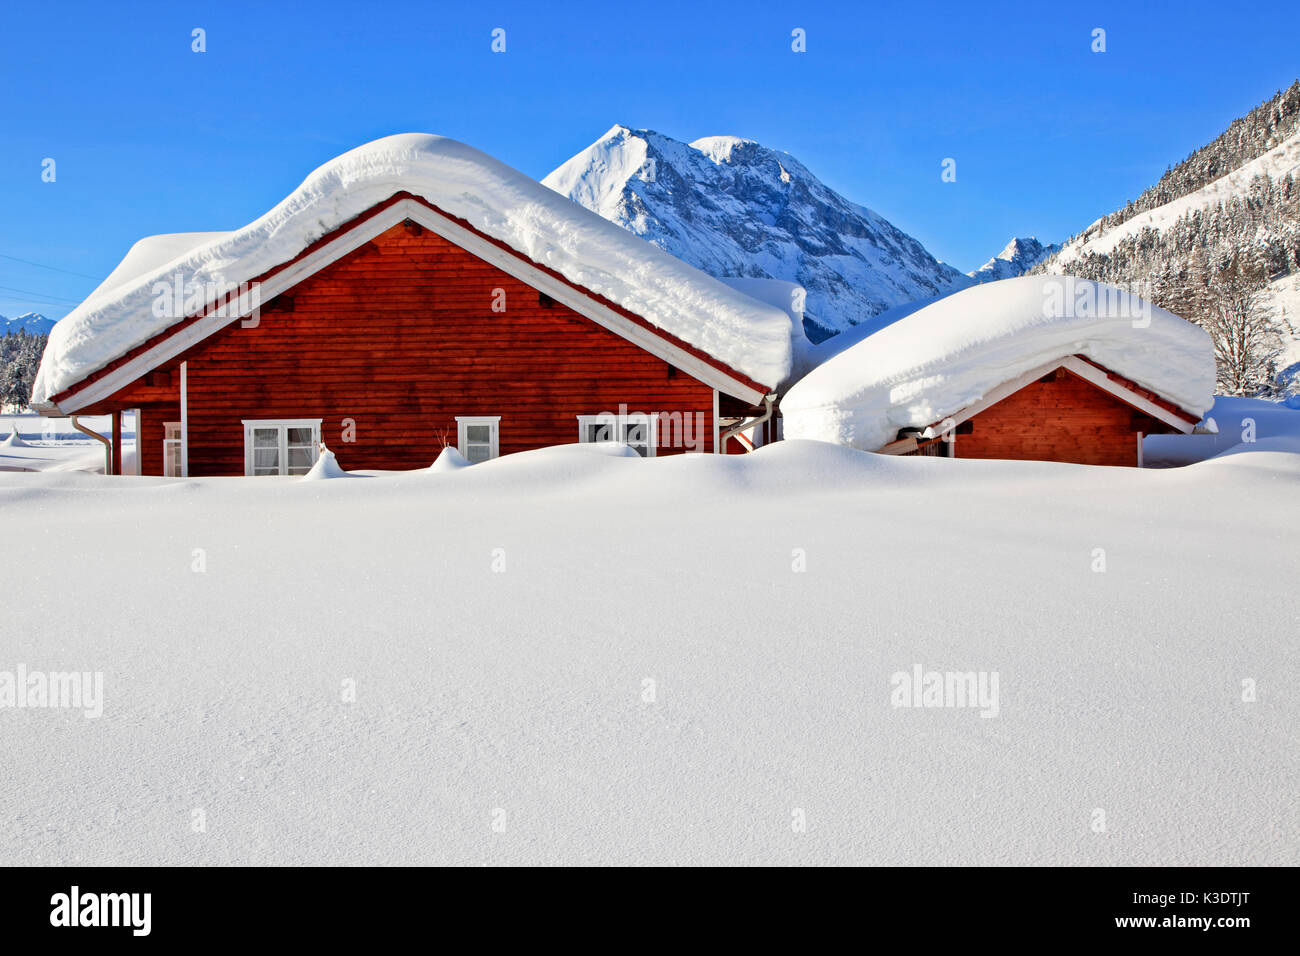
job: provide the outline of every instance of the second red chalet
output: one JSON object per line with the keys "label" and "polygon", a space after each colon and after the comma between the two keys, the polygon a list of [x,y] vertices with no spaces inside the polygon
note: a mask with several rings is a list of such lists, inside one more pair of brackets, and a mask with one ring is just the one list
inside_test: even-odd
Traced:
{"label": "second red chalet", "polygon": [[95,292],[54,329],[34,389],[34,406],[46,416],[112,415],[114,471],[121,472],[121,413],[135,410],[141,475],[295,475],[311,469],[323,441],[348,469],[410,469],[428,466],[448,444],[472,461],[549,445],[607,439],[626,441],[644,455],[727,449],[729,434],[764,418],[791,365],[791,316],[723,284],[469,146],[436,136],[409,134],[378,140],[327,163],[263,218],[235,232],[186,234],[143,239]]}

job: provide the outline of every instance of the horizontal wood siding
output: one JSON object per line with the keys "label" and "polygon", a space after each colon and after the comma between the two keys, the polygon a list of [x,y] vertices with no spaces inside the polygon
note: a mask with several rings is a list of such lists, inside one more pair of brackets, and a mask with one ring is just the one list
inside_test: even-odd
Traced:
{"label": "horizontal wood siding", "polygon": [[[540,297],[537,291],[429,231],[399,225],[264,306],[258,325],[247,328],[237,321],[168,365],[188,361],[189,459],[191,476],[244,473],[243,419],[322,419],[322,438],[347,469],[411,469],[430,465],[445,444],[457,443],[457,416],[500,416],[500,453],[505,454],[578,440],[578,415],[617,411],[624,402],[630,411],[671,413],[688,418],[697,450],[712,451],[712,389],[570,309]],[[130,387],[113,398],[129,405]],[[687,449],[660,447],[660,455]]]}
{"label": "horizontal wood siding", "polygon": [[971,434],[958,434],[955,443],[956,458],[1043,460],[1089,464],[1135,466],[1137,462],[1136,431],[1166,430],[1164,426],[1135,412],[1130,406],[1062,368],[1045,380],[1034,382],[975,416]]}
{"label": "horizontal wood siding", "polygon": [[165,422],[179,421],[179,407],[170,405],[152,405],[142,407],[137,433],[139,446],[140,473],[146,475],[163,475]]}

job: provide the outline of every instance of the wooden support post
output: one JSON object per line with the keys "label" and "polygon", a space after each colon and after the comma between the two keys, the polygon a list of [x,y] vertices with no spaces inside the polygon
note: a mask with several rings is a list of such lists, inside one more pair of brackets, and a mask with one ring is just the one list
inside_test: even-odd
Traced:
{"label": "wooden support post", "polygon": [[123,448],[122,413],[120,409],[112,411],[112,475],[122,475],[122,452]]}

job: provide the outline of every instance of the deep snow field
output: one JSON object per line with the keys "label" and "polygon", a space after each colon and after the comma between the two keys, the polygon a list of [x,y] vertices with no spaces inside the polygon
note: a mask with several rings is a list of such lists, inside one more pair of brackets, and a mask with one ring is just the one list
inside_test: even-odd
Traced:
{"label": "deep snow field", "polygon": [[[1300,864],[1298,655],[1300,443],[1282,437],[1182,469],[1148,470],[880,456],[794,440],[742,457],[629,458],[594,446],[545,449],[462,469],[327,480],[110,478],[82,473],[0,474],[0,523],[8,584],[0,613],[0,670],[103,671],[103,717],[56,709],[0,709],[0,864],[462,863]],[[967,708],[904,709],[891,705],[891,674],[924,670],[998,672],[998,716]],[[1254,680],[1258,699],[1243,701],[1243,680]]]}

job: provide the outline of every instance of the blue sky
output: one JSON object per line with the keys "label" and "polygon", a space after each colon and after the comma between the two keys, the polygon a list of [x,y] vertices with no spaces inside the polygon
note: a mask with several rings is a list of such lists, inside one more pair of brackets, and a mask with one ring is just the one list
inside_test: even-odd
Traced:
{"label": "blue sky", "polygon": [[[319,3],[5,4],[0,25],[0,313],[64,315],[145,234],[237,228],[262,214],[328,158],[381,135],[405,131],[436,132],[469,142],[538,179],[617,123],[655,129],[685,141],[712,134],[740,135],[791,152],[831,187],[876,210],[963,271],[977,267],[1016,234],[1060,240],[1137,194],[1163,171],[1300,73],[1300,5],[1235,3],[846,4],[677,3]],[[490,52],[490,31],[506,28],[507,53]],[[190,51],[194,27],[207,30],[207,53]],[[1107,52],[1091,53],[1091,32],[1106,29]],[[795,26],[807,33],[807,53],[790,51]],[[941,182],[941,162],[956,159],[957,182]],[[40,181],[45,157],[57,161],[55,183]]]}

